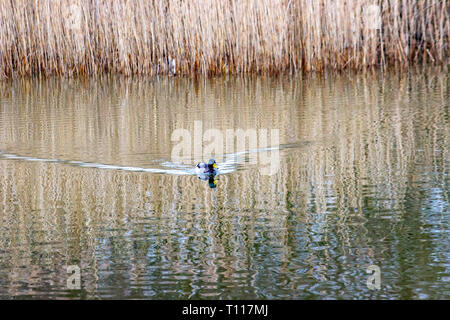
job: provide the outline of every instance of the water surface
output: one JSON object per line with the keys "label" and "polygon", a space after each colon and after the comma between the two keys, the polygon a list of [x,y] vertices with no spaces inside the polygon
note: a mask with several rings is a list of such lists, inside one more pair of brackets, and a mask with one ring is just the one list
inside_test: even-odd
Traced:
{"label": "water surface", "polygon": [[[419,70],[406,73],[264,78],[227,78],[190,80],[177,78],[143,79],[110,78],[86,80],[18,80],[0,83],[0,298],[53,298],[242,299],[450,299],[450,250],[448,166],[449,124],[449,79],[447,74],[436,70]],[[174,162],[171,155],[176,142],[171,140],[172,132],[181,128],[193,132],[195,123],[201,123],[203,132],[213,128],[223,133],[228,129],[279,129],[279,168],[274,175],[262,175],[260,165],[248,162],[249,150],[235,150],[234,157],[215,156],[224,172],[217,177],[217,188],[212,188],[192,172],[198,153],[186,158],[182,164]],[[67,289],[67,265],[78,265],[81,270],[81,290]],[[381,271],[381,288],[371,291],[366,285],[368,265],[378,265]]]}

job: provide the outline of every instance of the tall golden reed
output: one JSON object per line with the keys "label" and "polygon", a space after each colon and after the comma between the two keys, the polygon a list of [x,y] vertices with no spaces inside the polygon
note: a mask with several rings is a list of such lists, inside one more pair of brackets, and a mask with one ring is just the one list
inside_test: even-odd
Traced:
{"label": "tall golden reed", "polygon": [[431,62],[435,64],[447,64],[450,50],[450,7],[447,0],[245,0],[190,0],[151,1],[129,0],[49,0],[43,1],[21,0],[2,0],[0,4],[0,78],[8,78],[18,75],[88,75],[110,73],[153,75],[174,73],[211,75],[227,73],[275,73],[301,70],[306,71],[341,70],[346,68],[359,70],[376,65],[408,65],[412,63]]}

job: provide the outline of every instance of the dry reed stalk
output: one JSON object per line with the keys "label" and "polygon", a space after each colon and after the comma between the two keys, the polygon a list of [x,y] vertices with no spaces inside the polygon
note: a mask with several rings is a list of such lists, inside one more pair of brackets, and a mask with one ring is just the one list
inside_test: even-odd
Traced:
{"label": "dry reed stalk", "polygon": [[52,0],[46,1],[15,0],[0,2],[0,78],[37,75],[41,76],[58,75],[65,76],[110,73],[153,75],[174,73],[189,75],[195,74],[212,75],[230,73],[263,73],[272,74],[288,71],[314,71],[351,69],[360,70],[379,65],[404,65],[431,62],[435,64],[447,64],[450,51],[450,8],[447,0],[390,0],[351,0],[345,1],[323,0],[238,0],[220,1],[214,0],[192,1],[173,0],[167,1],[109,0]]}

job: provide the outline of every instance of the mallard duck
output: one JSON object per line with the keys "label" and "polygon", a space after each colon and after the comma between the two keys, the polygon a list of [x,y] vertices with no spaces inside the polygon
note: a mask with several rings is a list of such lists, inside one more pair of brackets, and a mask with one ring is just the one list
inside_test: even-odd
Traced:
{"label": "mallard duck", "polygon": [[208,162],[208,163],[201,162],[197,164],[195,170],[196,174],[201,174],[216,175],[218,172],[218,167],[215,160],[214,159],[210,159]]}

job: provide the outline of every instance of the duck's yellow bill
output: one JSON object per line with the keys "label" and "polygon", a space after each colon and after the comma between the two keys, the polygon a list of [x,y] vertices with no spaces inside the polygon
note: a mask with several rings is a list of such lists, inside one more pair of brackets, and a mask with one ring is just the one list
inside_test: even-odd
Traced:
{"label": "duck's yellow bill", "polygon": [[215,162],[213,165],[213,168],[218,168],[217,164]]}

